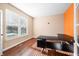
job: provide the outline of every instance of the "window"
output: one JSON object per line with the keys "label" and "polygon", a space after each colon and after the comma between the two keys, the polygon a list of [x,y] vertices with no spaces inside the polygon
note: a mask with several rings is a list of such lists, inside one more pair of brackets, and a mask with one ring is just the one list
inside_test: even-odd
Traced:
{"label": "window", "polygon": [[18,25],[17,14],[14,12],[7,9],[6,12],[6,26],[7,24],[6,29],[7,27],[6,33],[7,37],[13,37],[18,35]]}
{"label": "window", "polygon": [[7,38],[12,39],[10,38],[17,37],[21,37],[26,35],[27,33],[27,25],[26,27],[27,23],[26,19],[27,20],[24,16],[19,15],[16,13],[10,10],[6,9],[6,24],[7,26],[6,27],[7,31],[6,29],[6,34]]}
{"label": "window", "polygon": [[25,35],[26,33],[26,21],[25,17],[21,17],[20,20],[20,25],[21,31],[21,35]]}

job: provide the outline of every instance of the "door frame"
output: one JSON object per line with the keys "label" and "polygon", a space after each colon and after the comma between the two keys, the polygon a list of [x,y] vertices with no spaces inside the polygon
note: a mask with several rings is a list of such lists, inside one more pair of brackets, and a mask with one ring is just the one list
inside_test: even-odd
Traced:
{"label": "door frame", "polygon": [[[3,22],[3,12],[4,11],[0,10],[1,15],[0,26],[0,42],[1,40],[0,44],[1,52],[0,50],[0,55],[4,54],[3,53],[3,36],[2,38],[3,34],[2,36],[3,32],[2,28]],[[1,32],[2,32],[2,33],[1,34]]]}

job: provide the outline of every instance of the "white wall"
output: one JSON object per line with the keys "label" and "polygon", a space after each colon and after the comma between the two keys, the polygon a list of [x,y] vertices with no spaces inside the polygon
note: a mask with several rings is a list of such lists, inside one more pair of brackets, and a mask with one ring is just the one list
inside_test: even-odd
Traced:
{"label": "white wall", "polygon": [[[57,35],[59,33],[64,33],[64,15],[62,14],[58,15],[51,16],[41,17],[37,17],[33,19],[34,29],[34,37],[36,37],[40,35],[44,35],[49,36]],[[50,24],[48,24],[49,21]]]}

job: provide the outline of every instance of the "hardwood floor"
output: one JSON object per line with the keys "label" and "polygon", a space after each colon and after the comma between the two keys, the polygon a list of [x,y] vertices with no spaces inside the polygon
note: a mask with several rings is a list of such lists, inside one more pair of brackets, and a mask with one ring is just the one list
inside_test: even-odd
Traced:
{"label": "hardwood floor", "polygon": [[37,41],[35,39],[31,39],[27,41],[22,43],[23,44],[20,44],[8,50],[3,52],[3,56],[46,56],[46,54],[41,52],[41,50],[37,50],[32,47],[35,43]]}
{"label": "hardwood floor", "polygon": [[60,53],[58,53],[53,50],[49,51],[51,50],[45,49],[42,53],[42,48],[37,47],[36,40],[37,39],[31,39],[29,40],[24,42],[8,50],[3,52],[3,56],[67,56],[67,55]]}

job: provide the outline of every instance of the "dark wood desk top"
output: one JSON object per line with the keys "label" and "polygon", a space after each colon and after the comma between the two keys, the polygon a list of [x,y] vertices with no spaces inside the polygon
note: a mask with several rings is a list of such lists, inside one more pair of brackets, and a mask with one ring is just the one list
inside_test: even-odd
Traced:
{"label": "dark wood desk top", "polygon": [[66,41],[58,40],[46,40],[46,42],[61,42],[59,43],[64,42]]}
{"label": "dark wood desk top", "polygon": [[52,40],[57,40],[59,38],[56,36],[41,36],[37,37],[37,39],[41,39]]}

